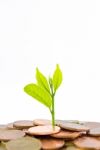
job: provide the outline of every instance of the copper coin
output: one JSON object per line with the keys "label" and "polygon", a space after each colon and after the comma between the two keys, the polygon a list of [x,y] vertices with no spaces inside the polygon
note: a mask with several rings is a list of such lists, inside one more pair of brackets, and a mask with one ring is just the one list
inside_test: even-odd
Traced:
{"label": "copper coin", "polygon": [[32,121],[34,122],[33,123],[36,125],[41,125],[39,126],[44,125],[50,125],[51,123],[51,121],[46,119],[36,119]]}
{"label": "copper coin", "polygon": [[53,127],[50,125],[46,125],[44,126],[38,126],[32,127],[28,129],[28,134],[33,135],[48,135],[52,134],[57,133],[60,131],[60,127],[57,126],[56,125],[54,130]]}
{"label": "copper coin", "polygon": [[40,139],[40,140],[42,144],[42,149],[47,150],[58,149],[63,147],[64,145],[64,140],[58,139],[50,138],[48,139]]}
{"label": "copper coin", "polygon": [[53,134],[50,136],[57,138],[62,138],[71,139],[69,140],[74,139],[78,137],[83,133],[79,132],[75,132],[64,130],[60,130],[60,132]]}
{"label": "copper coin", "polygon": [[89,135],[96,136],[100,136],[100,128],[95,128],[91,129],[88,133]]}
{"label": "copper coin", "polygon": [[74,141],[74,143],[75,145],[80,148],[89,149],[100,149],[100,140],[97,139],[93,137],[81,137],[77,139]]}
{"label": "copper coin", "polygon": [[89,128],[83,125],[74,123],[66,123],[62,122],[64,123],[59,123],[59,125],[61,128],[73,131],[88,131],[89,129]]}
{"label": "copper coin", "polygon": [[25,136],[25,133],[23,131],[17,130],[3,130],[1,131],[0,132],[0,141],[6,141],[15,139]]}
{"label": "copper coin", "polygon": [[20,120],[15,122],[14,121],[13,126],[19,129],[23,129],[26,128],[24,129],[29,128],[34,126],[34,125],[33,121],[27,120]]}

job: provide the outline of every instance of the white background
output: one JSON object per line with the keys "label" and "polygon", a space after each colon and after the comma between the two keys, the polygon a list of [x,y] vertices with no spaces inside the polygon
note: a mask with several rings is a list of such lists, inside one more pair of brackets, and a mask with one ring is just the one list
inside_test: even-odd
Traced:
{"label": "white background", "polygon": [[100,0],[0,0],[0,124],[5,123],[17,120],[18,119],[51,118],[50,114],[47,108],[23,92],[23,87],[27,84],[31,82],[35,82],[35,70],[37,66],[46,76],[52,75],[53,72],[58,62],[63,73],[63,82],[57,93],[56,98],[56,118],[63,119],[87,120],[96,121],[100,121]]}

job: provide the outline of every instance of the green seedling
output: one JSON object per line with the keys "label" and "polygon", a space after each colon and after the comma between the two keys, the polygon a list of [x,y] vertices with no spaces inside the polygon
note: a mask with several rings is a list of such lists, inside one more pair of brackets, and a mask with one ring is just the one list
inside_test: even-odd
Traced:
{"label": "green seedling", "polygon": [[55,95],[57,90],[61,84],[62,82],[62,73],[58,64],[57,63],[56,68],[54,72],[52,77],[47,78],[40,72],[38,68],[36,68],[36,79],[37,83],[31,83],[27,85],[24,87],[24,91],[29,95],[36,99],[37,100],[41,103],[45,105],[49,110],[51,114],[52,118],[52,126],[54,130],[55,124]]}

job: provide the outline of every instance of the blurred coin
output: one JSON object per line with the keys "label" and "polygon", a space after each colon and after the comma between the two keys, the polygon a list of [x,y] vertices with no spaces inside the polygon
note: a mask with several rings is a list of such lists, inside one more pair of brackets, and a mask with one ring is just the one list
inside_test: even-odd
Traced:
{"label": "blurred coin", "polygon": [[100,136],[100,128],[95,128],[91,129],[88,133],[89,135],[96,136]]}
{"label": "blurred coin", "polygon": [[0,141],[6,141],[15,139],[25,136],[25,133],[23,131],[17,130],[1,130],[0,133]]}
{"label": "blurred coin", "polygon": [[75,146],[68,146],[70,147],[62,148],[62,150],[85,150],[80,148],[79,148]]}
{"label": "blurred coin", "polygon": [[28,133],[28,129],[22,129],[24,130],[21,130],[27,134]]}
{"label": "blurred coin", "polygon": [[2,143],[0,143],[0,150],[7,150],[4,144]]}
{"label": "blurred coin", "polygon": [[86,122],[83,124],[91,129],[94,128],[100,128],[100,122]]}
{"label": "blurred coin", "polygon": [[88,131],[89,129],[89,128],[83,125],[74,123],[66,123],[62,122],[64,123],[59,123],[59,125],[61,128],[73,131]]}
{"label": "blurred coin", "polygon": [[34,125],[33,121],[27,120],[20,120],[15,122],[14,121],[13,126],[19,129],[23,129],[26,128],[24,129],[29,128],[34,126]]}
{"label": "blurred coin", "polygon": [[0,125],[0,130],[6,130],[7,129],[7,125]]}
{"label": "blurred coin", "polygon": [[32,137],[24,137],[22,138],[21,138],[7,142],[6,145],[7,150],[40,150],[41,148],[41,144],[40,140],[37,139]]}
{"label": "blurred coin", "polygon": [[17,128],[13,126],[13,123],[8,123],[7,126],[8,129],[15,129]]}
{"label": "blurred coin", "polygon": [[70,146],[74,146],[73,141],[65,141],[65,146],[68,147]]}
{"label": "blurred coin", "polygon": [[33,123],[36,125],[41,125],[39,126],[44,125],[50,125],[51,123],[51,121],[46,119],[36,119],[32,121],[34,122]]}
{"label": "blurred coin", "polygon": [[61,123],[73,123],[83,125],[85,123],[83,121],[73,120],[57,120],[55,121],[57,126],[58,125]]}
{"label": "blurred coin", "polygon": [[74,143],[75,145],[80,148],[89,149],[100,149],[100,140],[97,139],[93,137],[81,137],[77,139],[74,141]]}

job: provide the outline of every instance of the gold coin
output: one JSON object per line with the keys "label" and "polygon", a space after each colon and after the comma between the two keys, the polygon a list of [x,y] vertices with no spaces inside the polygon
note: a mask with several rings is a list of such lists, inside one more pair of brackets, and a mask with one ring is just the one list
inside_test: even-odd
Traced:
{"label": "gold coin", "polygon": [[41,144],[40,140],[37,139],[32,137],[23,137],[21,138],[7,142],[6,145],[7,150],[40,150],[41,148]]}
{"label": "gold coin", "polygon": [[0,143],[0,150],[7,150],[4,144],[2,143]]}

